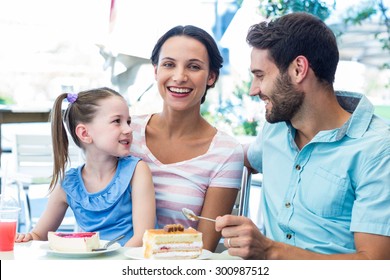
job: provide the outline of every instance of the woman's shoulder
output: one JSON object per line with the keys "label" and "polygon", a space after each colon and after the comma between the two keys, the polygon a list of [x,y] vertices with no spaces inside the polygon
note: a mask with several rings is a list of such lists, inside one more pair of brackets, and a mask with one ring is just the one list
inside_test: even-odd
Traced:
{"label": "woman's shoulder", "polygon": [[218,131],[214,138],[208,153],[210,156],[213,155],[221,156],[222,154],[225,158],[229,158],[229,160],[237,159],[239,161],[243,161],[244,156],[244,152],[243,145],[234,137],[225,132],[221,131],[218,130]]}
{"label": "woman's shoulder", "polygon": [[224,146],[228,148],[236,147],[238,146],[242,146],[238,139],[231,135],[223,131],[219,130],[217,130],[217,134],[215,136],[215,143],[219,145],[217,146]]}
{"label": "woman's shoulder", "polygon": [[135,116],[131,116],[131,123],[130,125],[133,131],[133,135],[137,136],[138,135],[143,135],[150,118],[151,118],[151,115],[133,115]]}
{"label": "woman's shoulder", "polygon": [[132,115],[131,118],[131,123],[134,124],[140,124],[146,122],[150,119],[151,115],[152,114],[145,114],[141,115]]}

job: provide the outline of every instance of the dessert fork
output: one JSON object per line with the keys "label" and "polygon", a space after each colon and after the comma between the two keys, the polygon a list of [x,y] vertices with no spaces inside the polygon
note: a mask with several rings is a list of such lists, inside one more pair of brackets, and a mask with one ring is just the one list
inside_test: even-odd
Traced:
{"label": "dessert fork", "polygon": [[108,247],[114,244],[118,241],[125,237],[125,235],[122,235],[106,243],[102,248],[92,249],[93,252],[100,251],[104,251],[108,249]]}
{"label": "dessert fork", "polygon": [[182,212],[184,216],[188,219],[192,221],[198,221],[200,219],[207,220],[212,222],[216,222],[216,220],[214,219],[209,218],[196,215],[192,210],[186,208],[182,208]]}

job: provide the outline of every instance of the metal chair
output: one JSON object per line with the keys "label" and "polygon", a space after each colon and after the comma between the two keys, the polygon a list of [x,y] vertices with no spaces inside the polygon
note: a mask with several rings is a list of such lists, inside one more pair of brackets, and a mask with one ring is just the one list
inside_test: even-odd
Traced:
{"label": "metal chair", "polygon": [[[32,216],[32,201],[30,194],[33,188],[40,190],[39,198],[45,203],[47,192],[42,195],[41,187],[47,187],[50,182],[53,168],[53,156],[51,138],[50,134],[28,134],[16,133],[12,152],[14,159],[14,173],[11,177],[19,187],[21,201],[23,202],[25,226],[26,231],[30,231],[39,218]],[[70,137],[69,149],[68,147],[71,163],[69,167],[77,166],[83,161],[81,150],[72,142]],[[60,227],[61,230],[71,230],[76,227],[73,215],[70,211]]]}
{"label": "metal chair", "polygon": [[251,173],[248,169],[248,168],[244,166],[243,171],[241,185],[239,192],[237,195],[235,206],[234,206],[232,214],[240,216],[243,216],[248,217],[249,209],[249,198],[251,186]]}
{"label": "metal chair", "polygon": [[[249,211],[249,198],[251,186],[251,173],[248,168],[244,166],[242,175],[241,186],[236,198],[236,201],[232,211],[232,215],[243,216],[248,217]],[[222,237],[215,251],[216,253],[220,253],[227,249],[225,248],[223,243],[223,239]]]}

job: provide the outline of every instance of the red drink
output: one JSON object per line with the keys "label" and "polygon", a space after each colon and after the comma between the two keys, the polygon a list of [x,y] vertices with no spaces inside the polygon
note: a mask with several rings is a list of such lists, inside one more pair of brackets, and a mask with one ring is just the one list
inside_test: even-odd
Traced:
{"label": "red drink", "polygon": [[13,220],[4,220],[0,221],[0,251],[12,251],[14,248],[14,244],[16,233],[16,231],[17,221]]}

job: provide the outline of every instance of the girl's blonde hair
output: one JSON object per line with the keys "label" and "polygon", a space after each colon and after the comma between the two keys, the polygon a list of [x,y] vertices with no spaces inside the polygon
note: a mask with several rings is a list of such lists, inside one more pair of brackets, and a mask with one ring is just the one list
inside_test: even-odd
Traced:
{"label": "girl's blonde hair", "polygon": [[[124,97],[117,92],[107,87],[94,89],[80,92],[78,94],[64,93],[57,97],[54,103],[50,118],[51,122],[52,141],[54,160],[53,173],[49,188],[49,191],[52,191],[57,183],[62,181],[64,177],[66,167],[70,161],[68,150],[69,143],[64,123],[75,144],[79,147],[82,148],[79,138],[77,137],[75,129],[78,124],[82,123],[86,124],[91,123],[94,118],[99,107],[99,102],[110,97],[115,96]],[[62,104],[64,99],[68,99],[69,105],[63,114],[62,110]]]}

